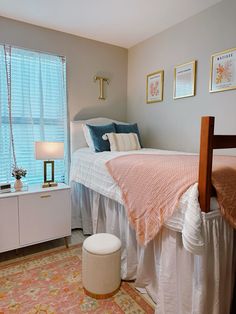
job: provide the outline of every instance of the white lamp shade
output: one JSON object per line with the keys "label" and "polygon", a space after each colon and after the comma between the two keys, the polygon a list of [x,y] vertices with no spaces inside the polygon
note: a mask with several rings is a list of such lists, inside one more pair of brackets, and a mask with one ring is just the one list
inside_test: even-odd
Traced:
{"label": "white lamp shade", "polygon": [[35,158],[38,160],[48,160],[63,159],[64,157],[64,143],[62,142],[35,142]]}

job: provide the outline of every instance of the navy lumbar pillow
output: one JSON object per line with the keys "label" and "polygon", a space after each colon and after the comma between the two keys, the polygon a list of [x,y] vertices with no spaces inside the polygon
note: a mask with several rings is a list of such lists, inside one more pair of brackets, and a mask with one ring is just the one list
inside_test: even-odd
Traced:
{"label": "navy lumbar pillow", "polygon": [[95,126],[86,124],[89,129],[90,134],[94,145],[95,152],[110,151],[110,145],[109,141],[103,139],[102,137],[105,133],[109,133],[116,132],[115,125],[114,123],[113,123],[105,125],[97,126]]}
{"label": "navy lumbar pillow", "polygon": [[139,131],[137,123],[129,124],[117,124],[115,123],[116,134],[117,133],[136,133],[138,137],[140,144],[141,146],[141,140]]}

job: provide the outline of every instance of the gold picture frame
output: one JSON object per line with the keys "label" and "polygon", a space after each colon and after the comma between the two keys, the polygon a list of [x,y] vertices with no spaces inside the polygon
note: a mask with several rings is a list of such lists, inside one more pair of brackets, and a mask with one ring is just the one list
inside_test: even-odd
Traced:
{"label": "gold picture frame", "polygon": [[212,92],[217,92],[236,89],[236,48],[230,48],[232,49],[225,50],[221,52],[216,53],[211,56],[210,78],[209,85],[209,92],[214,93]]}
{"label": "gold picture frame", "polygon": [[154,72],[147,75],[146,82],[146,103],[152,103],[159,102],[163,101],[163,92],[164,74],[164,70],[160,70],[155,72]]}
{"label": "gold picture frame", "polygon": [[189,62],[175,66],[174,71],[174,80],[173,97],[174,99],[178,99],[182,98],[191,97],[196,95],[196,74],[197,62],[198,61],[194,60]]}

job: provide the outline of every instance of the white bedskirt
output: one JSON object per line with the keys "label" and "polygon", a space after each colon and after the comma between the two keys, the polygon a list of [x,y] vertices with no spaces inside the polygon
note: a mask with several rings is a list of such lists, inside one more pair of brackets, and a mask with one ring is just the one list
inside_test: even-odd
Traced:
{"label": "white bedskirt", "polygon": [[156,314],[226,314],[230,312],[230,306],[233,288],[233,280],[235,267],[233,245],[234,247],[234,231],[221,216],[218,210],[203,215],[203,230],[205,245],[203,253],[199,255],[195,255],[185,250],[183,246],[181,233],[165,227],[146,247],[141,247],[137,244],[134,231],[129,224],[124,206],[78,183],[71,181],[72,193],[72,228],[82,228],[85,234],[101,232],[108,232],[120,237],[122,244],[122,279],[130,280],[135,279],[135,286],[140,290],[145,289],[156,304]]}

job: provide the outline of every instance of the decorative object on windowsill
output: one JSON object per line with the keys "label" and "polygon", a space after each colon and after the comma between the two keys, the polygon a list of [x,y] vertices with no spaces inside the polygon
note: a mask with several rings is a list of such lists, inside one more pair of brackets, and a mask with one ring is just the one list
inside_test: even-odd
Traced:
{"label": "decorative object on windowsill", "polygon": [[11,184],[9,183],[0,183],[0,193],[12,192],[11,191]]}
{"label": "decorative object on windowsill", "polygon": [[95,83],[98,79],[99,80],[99,84],[100,94],[98,98],[98,99],[103,100],[105,100],[106,99],[104,95],[104,82],[107,82],[108,85],[109,83],[110,82],[108,78],[103,77],[99,76],[94,76],[94,81]]}
{"label": "decorative object on windowsill", "polygon": [[36,160],[44,160],[44,182],[42,186],[43,188],[48,187],[52,187],[57,186],[57,184],[54,180],[54,160],[57,159],[63,159],[64,157],[64,143],[62,142],[35,142],[35,154]]}
{"label": "decorative object on windowsill", "polygon": [[16,166],[15,165],[12,171],[12,176],[16,178],[16,180],[14,184],[14,187],[16,191],[21,191],[23,186],[23,184],[21,180],[21,178],[26,176],[27,172],[28,171],[22,168],[20,168]]}

